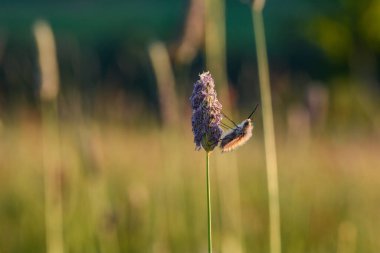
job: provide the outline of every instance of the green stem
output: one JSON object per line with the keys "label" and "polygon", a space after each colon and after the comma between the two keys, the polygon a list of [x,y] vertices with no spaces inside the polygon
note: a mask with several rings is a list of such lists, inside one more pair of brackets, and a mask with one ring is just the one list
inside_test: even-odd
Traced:
{"label": "green stem", "polygon": [[206,152],[206,176],[207,194],[207,201],[208,219],[208,252],[211,253],[212,253],[212,245],[211,226],[211,200],[210,187],[209,168],[209,160],[210,152]]}

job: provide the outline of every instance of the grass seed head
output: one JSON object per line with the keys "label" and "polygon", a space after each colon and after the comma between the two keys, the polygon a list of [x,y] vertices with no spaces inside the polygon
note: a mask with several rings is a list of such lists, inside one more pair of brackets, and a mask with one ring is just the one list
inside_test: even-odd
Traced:
{"label": "grass seed head", "polygon": [[199,76],[200,78],[195,82],[193,92],[190,98],[192,109],[192,128],[194,135],[194,141],[196,145],[196,149],[200,150],[202,146],[207,152],[214,150],[213,149],[217,146],[223,130],[220,127],[220,123],[222,119],[222,113],[221,115],[222,106],[218,100],[213,78],[209,72],[204,72]]}

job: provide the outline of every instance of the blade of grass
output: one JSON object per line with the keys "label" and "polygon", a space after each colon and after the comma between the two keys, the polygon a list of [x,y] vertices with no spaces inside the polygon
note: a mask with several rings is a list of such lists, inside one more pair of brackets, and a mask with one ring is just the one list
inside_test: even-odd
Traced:
{"label": "blade of grass", "polygon": [[57,105],[57,99],[59,88],[59,78],[54,35],[48,23],[44,21],[39,21],[35,23],[33,30],[38,50],[39,64],[41,75],[41,82],[40,91],[42,119],[43,141],[43,157],[45,192],[45,209],[46,235],[47,253],[64,253],[63,226],[62,193],[61,178],[62,174],[61,165],[59,127]]}
{"label": "blade of grass", "polygon": [[169,53],[166,47],[163,43],[159,42],[155,42],[149,46],[148,50],[157,82],[157,86],[159,94],[160,108],[163,122],[166,127],[170,127],[174,129],[178,126],[179,118],[178,111],[178,103],[176,95],[175,86],[175,80],[170,60]]}
{"label": "blade of grass", "polygon": [[269,71],[265,35],[264,23],[262,13],[262,9],[265,1],[256,1],[252,6],[252,13],[256,46],[258,62],[259,79],[260,83],[260,89],[262,104],[263,126],[265,150],[268,186],[269,202],[270,241],[270,253],[281,253],[281,243],[280,220],[279,192],[278,187],[278,177],[277,160],[275,139],[272,104],[271,97]]}

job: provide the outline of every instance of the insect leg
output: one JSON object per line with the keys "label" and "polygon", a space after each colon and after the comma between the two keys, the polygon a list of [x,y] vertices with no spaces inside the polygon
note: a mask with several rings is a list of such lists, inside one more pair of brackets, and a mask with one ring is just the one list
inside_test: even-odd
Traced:
{"label": "insect leg", "polygon": [[226,119],[227,119],[237,127],[238,127],[238,125],[226,115],[222,112],[221,112]]}
{"label": "insect leg", "polygon": [[231,129],[232,131],[233,127],[231,127],[225,123],[224,122],[220,122],[220,124],[224,127],[228,129]]}

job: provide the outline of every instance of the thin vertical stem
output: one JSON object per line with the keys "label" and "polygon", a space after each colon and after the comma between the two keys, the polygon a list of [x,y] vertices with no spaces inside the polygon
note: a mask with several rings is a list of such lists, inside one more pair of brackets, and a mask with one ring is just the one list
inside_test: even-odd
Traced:
{"label": "thin vertical stem", "polygon": [[177,96],[175,88],[175,78],[173,72],[172,66],[170,60],[169,53],[166,46],[161,42],[155,42],[150,45],[148,49],[150,58],[151,58],[153,68],[157,81],[157,85],[159,96],[160,108],[164,125],[171,128],[176,129],[179,121]]}
{"label": "thin vertical stem", "polygon": [[210,187],[209,168],[209,160],[210,152],[206,152],[206,176],[207,194],[207,201],[208,219],[208,252],[211,253],[212,253],[212,245],[211,220],[211,200]]}
{"label": "thin vertical stem", "polygon": [[[232,251],[236,253],[241,253],[245,252],[243,240],[243,233],[241,211],[239,173],[237,163],[236,155],[233,153],[228,156],[218,156],[215,163],[217,169],[215,174],[217,177],[216,183],[218,188],[217,194],[220,201],[219,209],[220,215],[220,230],[221,234],[220,253],[228,253]],[[228,82],[226,58],[227,53],[226,46],[226,0],[204,0],[205,14],[204,13],[205,26],[205,47],[206,67],[213,75],[220,100],[223,101],[223,110],[226,114],[231,115],[235,106],[230,99],[228,86]],[[231,250],[231,245],[234,245],[234,250]]]}
{"label": "thin vertical stem", "polygon": [[48,102],[42,103],[42,128],[43,132],[42,147],[43,156],[44,178],[45,204],[46,247],[47,253],[64,253],[63,224],[63,215],[62,188],[60,174],[62,173],[61,168],[60,143],[57,108],[56,101]]}
{"label": "thin vertical stem", "polygon": [[46,251],[49,253],[64,253],[63,223],[63,211],[61,178],[62,170],[61,166],[59,124],[57,105],[57,98],[59,91],[59,71],[56,50],[56,45],[53,32],[49,24],[45,21],[37,21],[34,26],[33,30],[38,50],[38,56],[41,78],[40,92],[42,116],[43,144],[43,158],[45,189],[45,212],[46,234]]}
{"label": "thin vertical stem", "polygon": [[270,253],[281,253],[280,214],[278,180],[277,158],[276,151],[274,127],[270,86],[269,71],[265,35],[264,24],[261,10],[262,8],[257,9],[253,4],[252,7],[252,11],[255,37],[258,61],[259,76],[263,115],[264,138],[266,159],[268,187],[269,201],[270,237]]}

